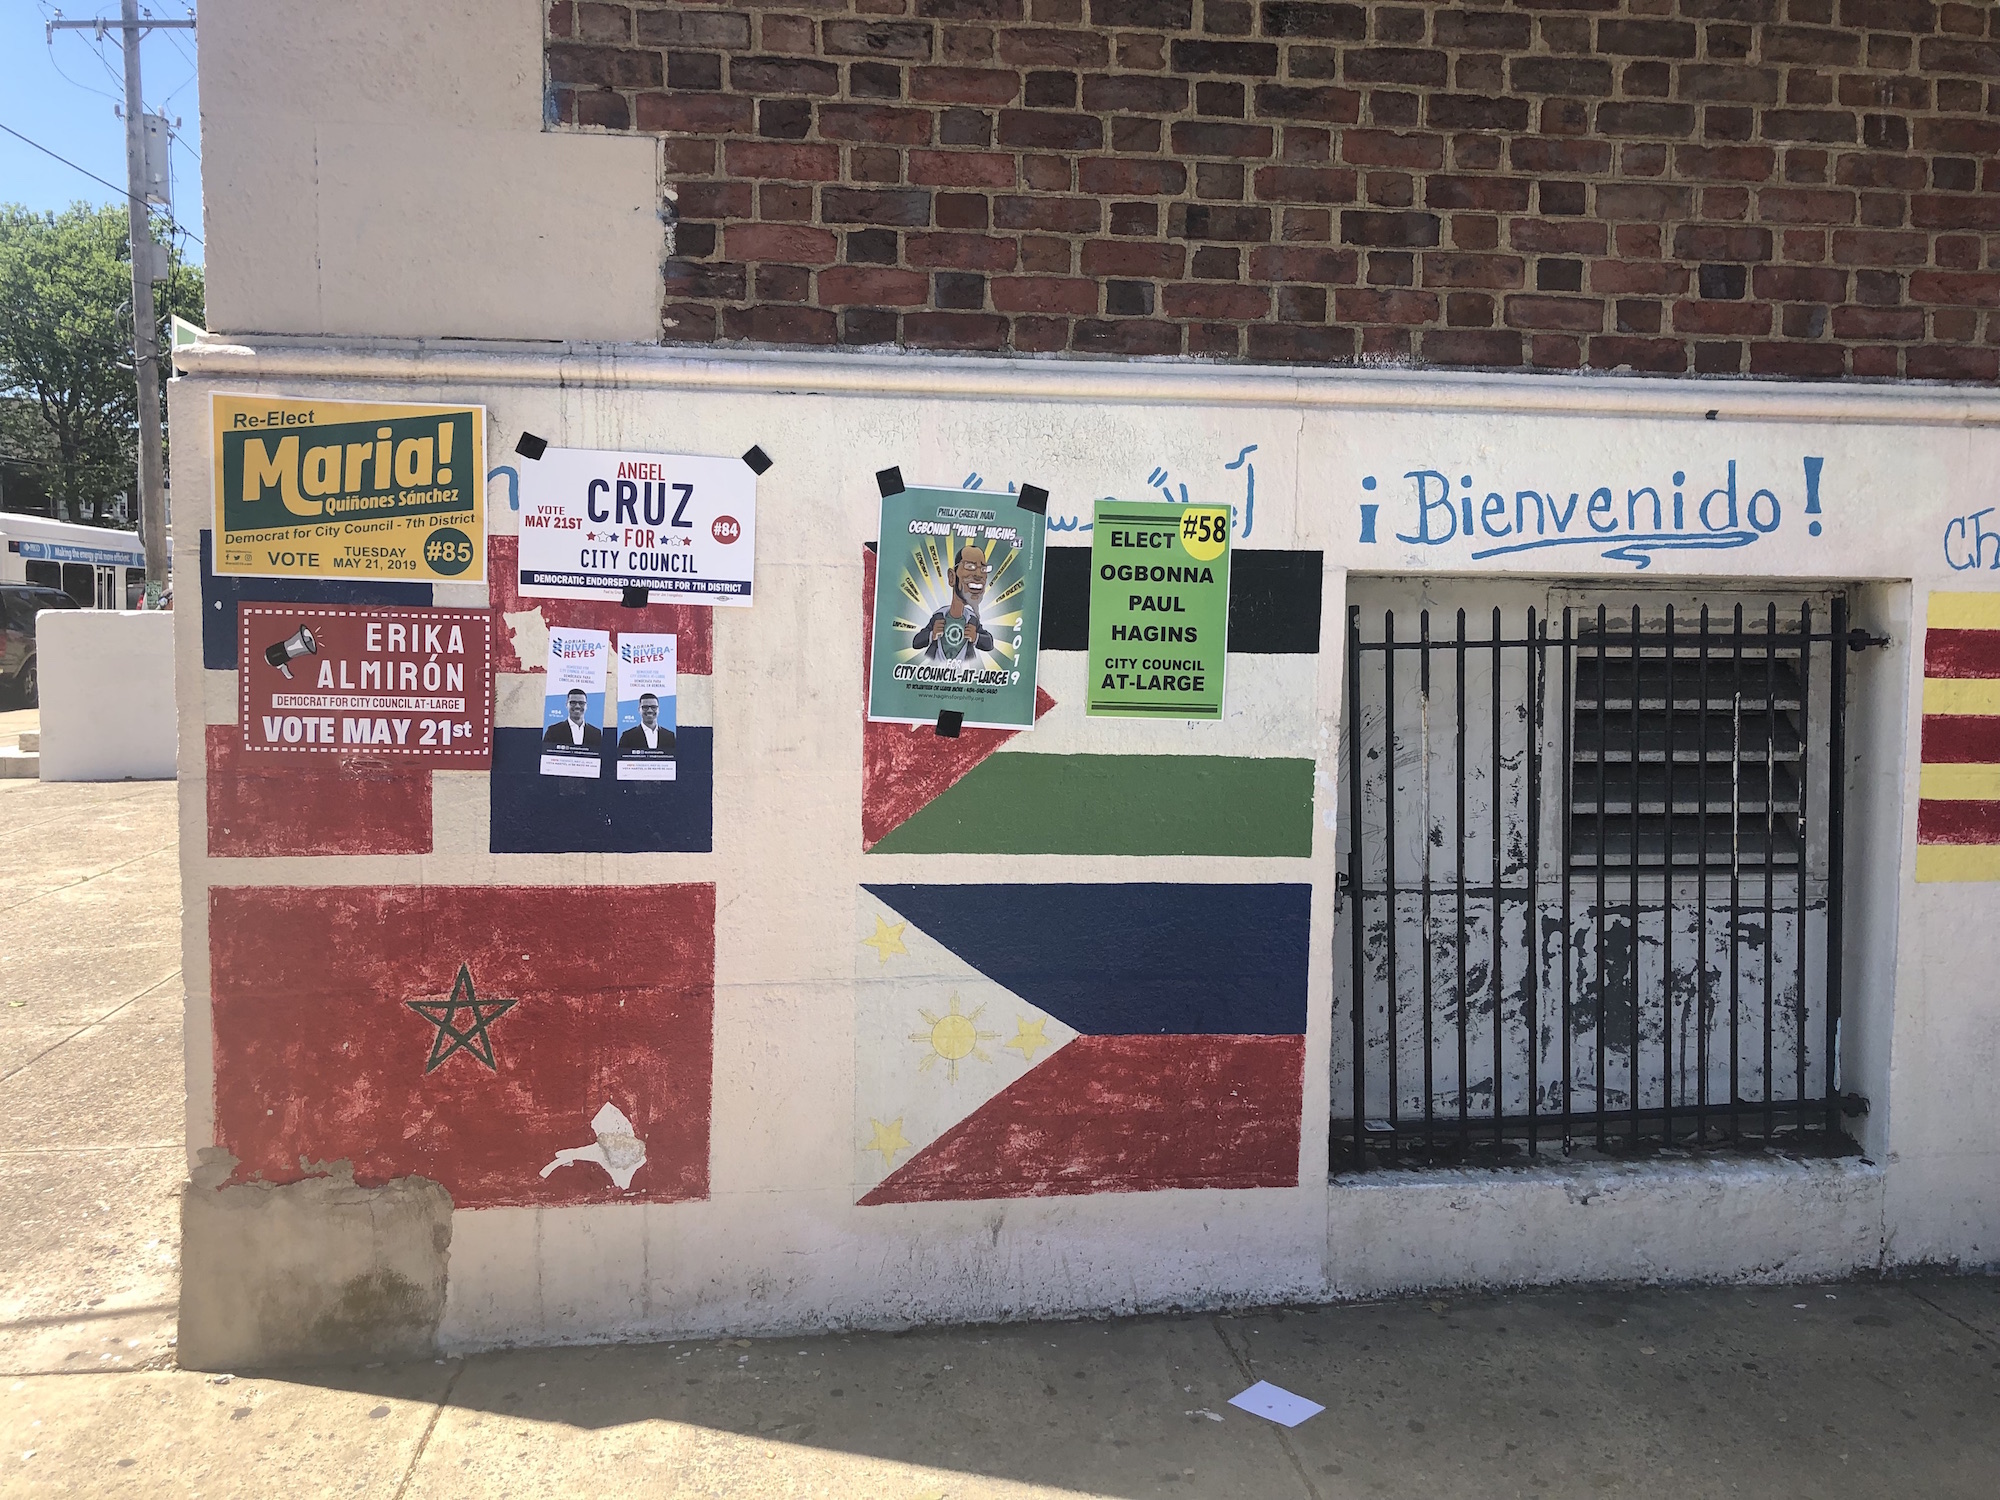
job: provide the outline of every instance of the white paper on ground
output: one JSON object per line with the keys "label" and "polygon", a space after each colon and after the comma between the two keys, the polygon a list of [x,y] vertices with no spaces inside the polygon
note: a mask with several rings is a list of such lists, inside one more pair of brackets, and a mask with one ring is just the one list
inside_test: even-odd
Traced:
{"label": "white paper on ground", "polygon": [[1252,1414],[1259,1415],[1289,1428],[1296,1426],[1326,1409],[1321,1405],[1263,1380],[1230,1399],[1229,1404]]}

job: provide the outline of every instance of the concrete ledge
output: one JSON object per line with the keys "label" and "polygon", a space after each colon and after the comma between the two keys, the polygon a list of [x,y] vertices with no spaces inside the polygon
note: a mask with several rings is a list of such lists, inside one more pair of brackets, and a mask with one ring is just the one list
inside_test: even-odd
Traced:
{"label": "concrete ledge", "polygon": [[355,1185],[350,1162],[330,1163],[327,1175],[288,1184],[246,1183],[225,1186],[236,1160],[218,1148],[208,1148],[183,1194],[179,1363],[190,1370],[231,1370],[359,1359],[408,1359],[431,1355],[444,1303],[452,1228],[452,1201],[443,1186],[412,1177],[370,1188]]}
{"label": "concrete ledge", "polygon": [[972,355],[703,349],[628,343],[523,344],[500,340],[312,337],[212,333],[173,356],[180,372],[235,382],[370,381],[444,389],[456,384],[603,389],[804,393],[850,396],[1394,411],[1666,417],[1700,421],[1826,421],[1959,426],[2000,425],[2000,391],[1913,381],[1799,384],[1773,380],[1695,380],[1609,375],[1217,365],[1194,360],[1003,357]]}
{"label": "concrete ledge", "polygon": [[173,617],[171,613],[58,610],[38,614],[37,641],[40,687],[40,778],[46,781],[172,780],[176,774],[176,724],[174,700]]}
{"label": "concrete ledge", "polygon": [[1805,1162],[1774,1159],[1693,1160],[1555,1165],[1506,1171],[1386,1172],[1337,1178],[1329,1187],[1328,1290],[1334,1297],[1358,1297],[1445,1288],[1533,1286],[1573,1282],[1779,1282],[1844,1276],[1882,1263],[1885,1173],[1859,1158]]}

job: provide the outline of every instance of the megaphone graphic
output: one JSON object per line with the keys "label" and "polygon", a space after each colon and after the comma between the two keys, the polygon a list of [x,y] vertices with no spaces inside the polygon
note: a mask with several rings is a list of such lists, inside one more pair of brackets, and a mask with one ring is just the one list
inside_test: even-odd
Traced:
{"label": "megaphone graphic", "polygon": [[305,655],[317,653],[317,642],[309,628],[302,624],[292,635],[283,641],[269,646],[264,653],[267,662],[278,669],[288,679],[292,679],[293,675],[288,666],[289,661]]}

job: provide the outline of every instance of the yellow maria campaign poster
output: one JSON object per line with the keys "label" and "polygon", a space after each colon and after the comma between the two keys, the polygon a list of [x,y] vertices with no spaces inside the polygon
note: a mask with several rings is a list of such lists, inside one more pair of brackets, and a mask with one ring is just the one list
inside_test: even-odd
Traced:
{"label": "yellow maria campaign poster", "polygon": [[220,575],[476,582],[484,580],[484,407],[363,403],[219,393],[211,397],[215,501],[215,572]]}

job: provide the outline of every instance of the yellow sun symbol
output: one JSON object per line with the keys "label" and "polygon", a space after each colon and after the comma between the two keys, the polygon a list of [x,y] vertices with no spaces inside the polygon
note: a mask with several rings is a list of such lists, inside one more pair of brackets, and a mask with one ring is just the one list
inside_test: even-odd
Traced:
{"label": "yellow sun symbol", "polygon": [[984,1009],[983,1005],[968,1014],[962,1013],[960,997],[955,993],[950,998],[948,1013],[939,1017],[920,1007],[919,1012],[929,1029],[911,1034],[909,1040],[929,1045],[931,1050],[920,1062],[920,1071],[928,1071],[941,1057],[945,1061],[950,1082],[957,1082],[959,1062],[969,1056],[982,1061],[991,1061],[990,1056],[979,1044],[985,1041],[998,1040],[998,1033],[978,1029],[976,1024]]}

